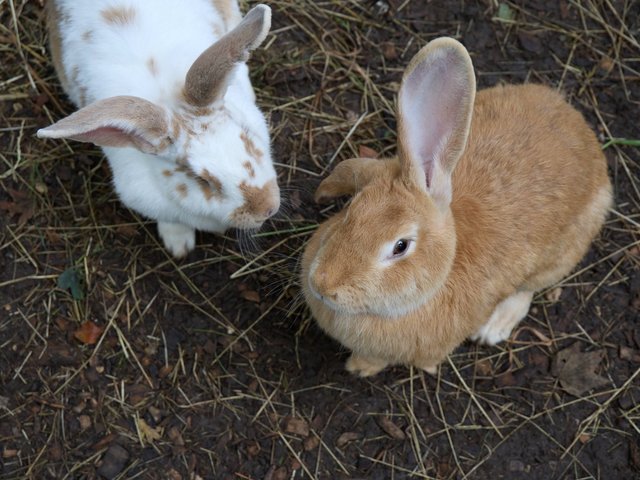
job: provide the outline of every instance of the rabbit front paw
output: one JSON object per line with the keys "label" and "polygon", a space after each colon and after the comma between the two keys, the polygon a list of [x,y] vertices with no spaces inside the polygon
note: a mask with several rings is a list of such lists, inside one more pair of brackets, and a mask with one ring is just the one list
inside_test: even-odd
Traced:
{"label": "rabbit front paw", "polygon": [[355,354],[352,354],[347,361],[345,365],[346,370],[361,377],[367,377],[375,375],[385,368],[388,364],[386,361],[368,357],[359,356]]}
{"label": "rabbit front paw", "polygon": [[165,246],[175,258],[181,258],[187,255],[187,253],[195,248],[195,230],[192,228],[179,223],[158,222],[158,232]]}
{"label": "rabbit front paw", "polygon": [[527,314],[533,296],[533,292],[523,291],[514,294],[508,297],[497,305],[489,320],[471,337],[472,340],[489,345],[494,345],[509,338],[513,329]]}

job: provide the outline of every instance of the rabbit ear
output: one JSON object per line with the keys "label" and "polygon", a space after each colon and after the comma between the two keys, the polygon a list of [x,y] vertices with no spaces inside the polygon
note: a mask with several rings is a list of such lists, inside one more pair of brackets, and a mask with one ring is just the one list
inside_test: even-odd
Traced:
{"label": "rabbit ear", "polygon": [[399,94],[399,155],[403,172],[413,181],[418,181],[439,205],[448,206],[451,200],[451,176],[455,166],[465,147],[470,126],[475,95],[475,78],[469,54],[459,42],[450,38],[440,38],[430,42],[417,53],[405,72]]}
{"label": "rabbit ear", "polygon": [[259,46],[265,39],[271,24],[271,9],[265,5],[258,5],[251,9],[238,25],[206,50],[197,58],[187,73],[184,90],[184,96],[188,103],[197,107],[206,107],[223,96],[227,88],[229,77],[235,65],[248,59],[249,52]]}
{"label": "rabbit ear", "polygon": [[89,142],[100,146],[117,147],[134,147],[143,152],[155,154],[160,153],[172,143],[169,133],[167,113],[159,106],[142,98],[130,96],[116,96],[97,101],[81,109],[52,125],[46,128],[38,130],[37,136],[41,138],[66,138],[84,142]]}
{"label": "rabbit ear", "polygon": [[344,195],[352,195],[358,192],[369,183],[373,178],[377,178],[388,172],[398,171],[397,164],[394,160],[382,160],[371,158],[354,158],[345,160],[337,165],[328,177],[323,180],[316,190],[314,199],[318,203],[324,203],[330,199]]}

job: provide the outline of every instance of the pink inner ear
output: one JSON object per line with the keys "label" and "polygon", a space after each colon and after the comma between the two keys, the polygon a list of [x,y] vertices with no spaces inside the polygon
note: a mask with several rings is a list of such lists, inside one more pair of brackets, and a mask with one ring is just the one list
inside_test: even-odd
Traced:
{"label": "pink inner ear", "polygon": [[97,128],[86,132],[76,134],[69,137],[74,140],[93,143],[100,146],[117,147],[133,147],[140,148],[144,151],[146,146],[149,151],[154,147],[151,144],[140,136],[134,133],[128,133],[118,128],[109,126]]}
{"label": "pink inner ear", "polygon": [[405,142],[409,152],[421,164],[426,176],[427,186],[430,186],[435,161],[439,160],[455,127],[460,111],[457,104],[457,98],[461,93],[459,89],[459,83],[455,77],[456,72],[451,69],[449,64],[451,59],[445,57],[427,65],[423,64],[416,66],[415,70],[405,79],[403,87],[403,112],[406,134]]}

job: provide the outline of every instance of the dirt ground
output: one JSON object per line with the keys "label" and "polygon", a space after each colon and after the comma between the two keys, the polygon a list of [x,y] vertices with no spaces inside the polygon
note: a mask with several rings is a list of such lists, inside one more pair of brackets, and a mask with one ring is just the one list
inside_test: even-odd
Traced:
{"label": "dirt ground", "polygon": [[[0,479],[407,479],[640,479],[640,149],[622,140],[640,140],[640,3],[636,0],[499,0],[273,1],[273,28],[265,46],[249,60],[259,102],[270,118],[274,155],[287,204],[253,240],[238,243],[233,232],[227,237],[199,233],[197,249],[182,261],[174,261],[159,244],[154,225],[120,205],[111,187],[109,167],[97,149],[81,144],[37,140],[35,130],[73,111],[57,82],[47,52],[41,1],[0,0]],[[480,88],[500,83],[541,82],[561,89],[592,125],[605,145],[616,201],[605,228],[576,272],[556,287],[537,296],[528,317],[509,341],[493,348],[464,343],[433,377],[407,368],[391,368],[369,380],[352,378],[342,367],[348,352],[319,332],[301,301],[296,276],[302,246],[319,221],[337,210],[340,204],[322,208],[311,202],[314,188],[332,166],[366,147],[387,155],[395,151],[394,98],[404,66],[422,45],[441,34],[458,37],[472,53]],[[86,320],[104,330],[93,346],[75,337]],[[241,256],[245,243],[257,243],[253,254]],[[574,368],[572,376],[557,366],[563,361]]]}

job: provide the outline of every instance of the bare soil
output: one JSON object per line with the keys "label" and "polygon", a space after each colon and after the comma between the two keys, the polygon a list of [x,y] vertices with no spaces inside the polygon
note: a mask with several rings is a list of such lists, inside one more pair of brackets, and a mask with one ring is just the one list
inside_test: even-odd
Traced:
{"label": "bare soil", "polygon": [[[398,366],[370,379],[356,379],[342,369],[347,352],[320,332],[302,303],[297,284],[298,257],[315,225],[340,208],[340,203],[322,209],[311,201],[314,188],[334,165],[365,147],[387,155],[395,150],[394,99],[405,64],[428,40],[445,34],[459,38],[472,53],[480,88],[502,83],[541,82],[561,89],[590,122],[604,145],[612,139],[640,140],[638,113],[640,94],[640,3],[636,0],[447,0],[328,1],[273,0],[273,27],[265,46],[249,60],[259,102],[270,117],[274,152],[286,201],[281,214],[252,239],[199,234],[197,251],[175,262],[159,244],[154,225],[120,205],[112,189],[108,165],[98,149],[82,144],[37,140],[35,130],[73,111],[55,77],[47,49],[41,2],[30,0],[0,0],[0,455],[0,479],[405,479],[640,479],[640,150],[617,140],[606,148],[616,203],[598,240],[572,276],[536,298],[528,317],[508,341],[494,348],[465,343],[441,367],[436,377]],[[75,335],[87,320],[103,329],[94,345],[83,343]],[[577,394],[584,382],[597,386]]]}

